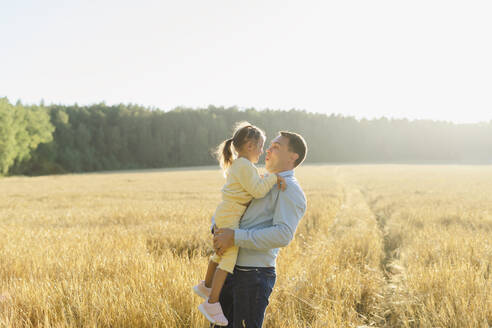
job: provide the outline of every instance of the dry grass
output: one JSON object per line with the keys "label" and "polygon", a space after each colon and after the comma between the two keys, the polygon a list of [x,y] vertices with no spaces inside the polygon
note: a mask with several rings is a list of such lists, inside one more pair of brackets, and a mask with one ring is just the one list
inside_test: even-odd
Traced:
{"label": "dry grass", "polygon": [[[492,325],[492,169],[487,167],[405,166],[306,166],[297,170],[297,175],[308,198],[308,210],[298,229],[295,240],[280,253],[277,265],[277,281],[265,319],[265,327],[488,327]],[[210,217],[219,201],[223,178],[218,170],[128,172],[55,176],[31,178],[17,177],[0,179],[0,294],[0,327],[209,327],[196,308],[201,300],[191,293],[191,286],[204,275],[211,242],[208,227]]]}

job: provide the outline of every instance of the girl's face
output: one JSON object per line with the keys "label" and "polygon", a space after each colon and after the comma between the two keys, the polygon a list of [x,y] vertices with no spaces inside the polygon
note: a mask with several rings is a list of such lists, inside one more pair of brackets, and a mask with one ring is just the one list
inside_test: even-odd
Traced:
{"label": "girl's face", "polygon": [[258,162],[260,157],[263,153],[263,149],[265,140],[263,137],[260,137],[258,141],[254,140],[255,139],[248,141],[247,145],[248,153],[248,158],[252,163],[256,163]]}

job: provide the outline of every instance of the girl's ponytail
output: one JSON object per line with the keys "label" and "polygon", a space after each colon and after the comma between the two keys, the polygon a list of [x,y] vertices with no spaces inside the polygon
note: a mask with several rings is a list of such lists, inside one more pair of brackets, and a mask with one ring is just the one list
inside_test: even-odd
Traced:
{"label": "girl's ponytail", "polygon": [[218,158],[220,165],[223,170],[226,170],[232,163],[234,159],[233,157],[233,153],[231,148],[233,140],[233,137],[222,142],[217,149],[216,154]]}
{"label": "girl's ponytail", "polygon": [[257,127],[252,125],[248,122],[243,121],[236,123],[234,130],[233,137],[222,142],[216,149],[215,154],[218,160],[221,167],[224,171],[224,175],[226,175],[226,170],[231,166],[237,155],[248,140],[253,140],[257,141],[261,138],[266,139],[265,135],[263,131]]}

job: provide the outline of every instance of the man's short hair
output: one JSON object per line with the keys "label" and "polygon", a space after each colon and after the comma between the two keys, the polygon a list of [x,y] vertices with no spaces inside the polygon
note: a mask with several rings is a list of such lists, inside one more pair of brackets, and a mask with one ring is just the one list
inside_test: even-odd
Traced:
{"label": "man's short hair", "polygon": [[294,164],[294,167],[296,167],[303,162],[306,156],[307,150],[307,145],[303,137],[300,135],[296,133],[287,131],[280,131],[279,134],[284,137],[286,137],[289,141],[289,143],[288,147],[289,151],[293,152],[299,155],[297,159]]}

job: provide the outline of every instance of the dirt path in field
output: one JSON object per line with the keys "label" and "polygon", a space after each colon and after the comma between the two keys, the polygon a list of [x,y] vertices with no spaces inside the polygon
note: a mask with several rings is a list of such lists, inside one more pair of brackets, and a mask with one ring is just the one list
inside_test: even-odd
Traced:
{"label": "dirt path in field", "polygon": [[341,207],[340,212],[336,219],[346,222],[353,223],[353,220],[357,220],[358,225],[364,225],[372,228],[376,226],[379,234],[383,240],[382,258],[381,263],[381,268],[384,273],[386,278],[389,278],[388,268],[395,257],[395,242],[389,236],[387,223],[391,213],[389,209],[380,210],[376,210],[376,204],[379,198],[372,198],[361,188],[348,180],[341,169],[337,168],[335,171],[338,180],[344,188],[344,202]]}
{"label": "dirt path in field", "polygon": [[333,225],[339,225],[341,224],[347,226],[356,225],[360,228],[365,228],[372,229],[376,224],[380,228],[376,217],[372,211],[365,198],[358,187],[346,181],[341,170],[334,171],[338,176],[338,181],[343,186],[344,192],[344,200],[339,212]]}
{"label": "dirt path in field", "polygon": [[400,241],[398,237],[391,233],[389,222],[392,214],[392,208],[388,207],[379,208],[377,205],[379,198],[369,194],[362,188],[351,182],[346,177],[341,169],[335,171],[338,180],[342,185],[344,189],[344,201],[337,216],[339,222],[335,221],[334,225],[340,224],[347,225],[357,225],[357,229],[368,230],[375,234],[380,240],[380,247],[378,250],[380,257],[379,270],[382,274],[384,281],[381,290],[381,294],[384,298],[380,305],[379,313],[375,316],[379,318],[378,326],[383,327],[389,327],[387,323],[392,322],[391,318],[392,314],[390,305],[395,296],[395,293],[398,289],[398,283],[404,273],[404,269],[398,265]]}

